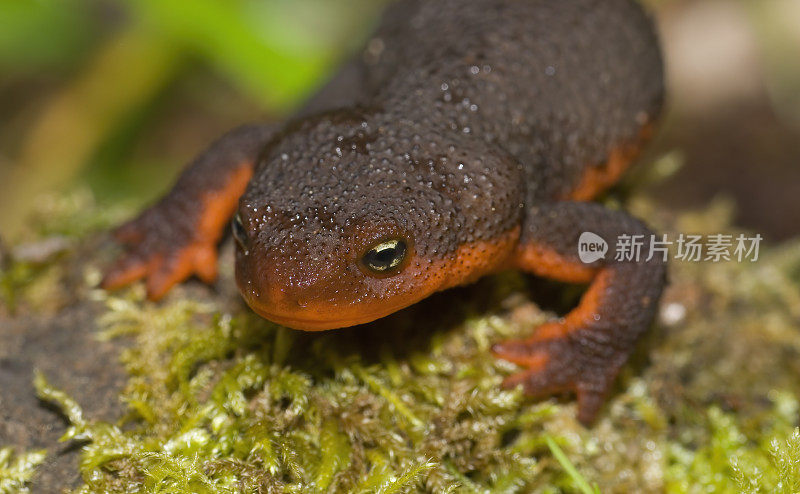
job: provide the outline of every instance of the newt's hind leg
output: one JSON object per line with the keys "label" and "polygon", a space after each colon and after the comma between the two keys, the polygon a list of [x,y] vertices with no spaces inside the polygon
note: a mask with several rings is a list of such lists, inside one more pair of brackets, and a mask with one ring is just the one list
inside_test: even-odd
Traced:
{"label": "newt's hind leg", "polygon": [[183,171],[175,185],[165,197],[116,230],[114,236],[125,248],[125,253],[106,274],[101,286],[107,289],[114,289],[145,278],[148,297],[154,300],[160,299],[176,284],[195,274],[204,281],[211,282],[217,277],[217,244],[234,212],[252,174],[258,154],[274,133],[274,126],[250,125],[233,130],[215,142]]}
{"label": "newt's hind leg", "polygon": [[[651,323],[664,283],[666,266],[658,254],[648,261],[651,232],[641,223],[623,212],[611,211],[596,203],[565,202],[533,207],[528,213],[515,260],[518,268],[540,276],[567,282],[590,284],[578,307],[561,319],[541,325],[528,339],[498,343],[492,348],[496,356],[527,367],[526,371],[508,377],[504,383],[507,388],[522,385],[527,394],[539,397],[565,392],[576,392],[578,401],[578,418],[584,425],[592,422],[619,370],[633,349],[637,340]],[[579,259],[579,239],[584,232],[594,233],[605,240],[610,248],[605,258],[586,264]],[[641,259],[615,261],[617,237],[624,234],[634,236],[642,242]]]}

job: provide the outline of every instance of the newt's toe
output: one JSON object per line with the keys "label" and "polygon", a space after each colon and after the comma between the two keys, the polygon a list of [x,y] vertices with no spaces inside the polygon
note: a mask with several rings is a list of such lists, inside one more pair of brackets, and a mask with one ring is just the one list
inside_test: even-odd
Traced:
{"label": "newt's toe", "polygon": [[147,297],[151,300],[156,301],[162,299],[172,287],[194,275],[207,283],[213,282],[217,276],[217,251],[214,244],[180,239],[162,239],[153,235],[142,237],[134,227],[123,227],[114,234],[126,247],[126,252],[116,264],[108,270],[101,283],[102,288],[112,290],[120,288],[140,280],[146,280]]}
{"label": "newt's toe", "polygon": [[109,269],[101,282],[101,287],[106,290],[115,290],[135,282],[146,277],[150,269],[149,263],[139,259],[131,258],[124,258],[110,269]]}

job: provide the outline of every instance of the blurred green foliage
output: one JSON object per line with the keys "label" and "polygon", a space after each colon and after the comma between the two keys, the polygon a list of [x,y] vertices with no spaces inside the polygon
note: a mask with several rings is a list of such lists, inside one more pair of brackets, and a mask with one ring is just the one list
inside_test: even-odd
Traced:
{"label": "blurred green foliage", "polygon": [[[209,65],[266,108],[286,110],[298,104],[347,51],[358,47],[384,2],[361,0],[165,0],[112,1],[44,0],[35,2],[28,0],[5,0],[0,7],[0,61],[5,79],[28,75],[36,71],[68,68],[80,70],[86,59],[121,32],[141,31],[148,40],[166,51],[177,51],[179,58],[195,58],[197,62]],[[125,84],[124,80],[106,80],[110,84]],[[134,72],[142,67],[129,66],[129,71]]]}
{"label": "blurred green foliage", "polygon": [[[196,128],[210,138],[245,120],[284,116],[303,102],[347,56],[360,46],[378,17],[383,2],[372,0],[133,0],[55,1],[4,0],[0,5],[0,90],[5,95],[0,110],[7,115],[0,143],[0,230],[14,235],[39,194],[68,184],[93,164],[94,175],[84,175],[97,192],[110,189],[108,196],[115,197],[118,188],[125,193],[131,170],[136,170],[141,188],[152,187],[153,169],[162,180],[173,173],[192,151],[145,156],[135,153],[143,141],[171,139],[152,132],[171,115],[200,114],[209,120],[220,119],[220,124],[191,120],[173,138],[178,141]],[[185,147],[197,151],[198,142],[190,138]],[[204,81],[204,88],[190,90],[197,80]]]}
{"label": "blurred green foliage", "polygon": [[35,2],[27,0],[4,0],[0,10],[0,67],[6,77],[29,73],[38,70],[51,70],[68,67],[83,55],[97,34],[90,21],[78,2],[72,0]]}

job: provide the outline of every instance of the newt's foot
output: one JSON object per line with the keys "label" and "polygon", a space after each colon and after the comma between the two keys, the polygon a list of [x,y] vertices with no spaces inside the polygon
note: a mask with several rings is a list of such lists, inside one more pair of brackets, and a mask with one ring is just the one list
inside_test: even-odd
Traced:
{"label": "newt's foot", "polygon": [[157,206],[143,212],[140,216],[117,229],[114,234],[115,239],[124,246],[126,251],[113,267],[109,269],[101,284],[104,289],[115,289],[125,286],[141,279],[145,279],[148,299],[159,300],[175,285],[196,274],[203,282],[212,283],[217,277],[217,258],[216,239],[198,240],[190,229],[180,229],[161,213]]}
{"label": "newt's foot", "polygon": [[496,357],[527,367],[527,370],[507,377],[503,383],[503,388],[512,388],[522,384],[525,393],[536,398],[542,398],[555,394],[573,392],[577,395],[578,409],[578,421],[588,426],[594,421],[609,389],[627,355],[603,355],[603,351],[597,352],[604,343],[597,341],[597,333],[589,330],[578,330],[566,331],[559,323],[548,323],[538,328],[533,336],[525,340],[512,340],[499,343],[493,346],[492,351]]}

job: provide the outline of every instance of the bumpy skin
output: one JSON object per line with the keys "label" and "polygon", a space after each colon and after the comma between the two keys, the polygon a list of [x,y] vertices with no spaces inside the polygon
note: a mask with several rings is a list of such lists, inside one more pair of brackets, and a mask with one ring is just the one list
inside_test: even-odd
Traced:
{"label": "bumpy skin", "polygon": [[[237,280],[246,302],[264,317],[297,329],[323,330],[369,322],[421,300],[433,292],[473,281],[488,273],[511,267],[563,281],[590,284],[579,306],[566,317],[538,328],[530,339],[497,344],[495,354],[529,368],[507,379],[506,386],[521,384],[533,396],[574,390],[578,394],[580,420],[588,424],[595,416],[605,394],[640,334],[649,326],[664,282],[664,265],[658,261],[616,261],[613,254],[588,266],[576,258],[580,233],[591,230],[613,243],[619,234],[650,236],[645,226],[625,214],[585,202],[612,185],[638,152],[660,109],[663,91],[661,58],[650,21],[632,0],[432,0],[398,2],[358,62],[349,66],[327,93],[336,95],[347,108],[318,112],[315,105],[278,132],[261,126],[244,127],[224,137],[184,172],[171,194],[119,231],[131,250],[107,276],[105,285],[112,288],[146,276],[150,295],[157,299],[176,283],[194,273],[205,279],[213,279],[216,241],[238,198]],[[361,261],[372,247],[388,240],[402,240],[408,249],[399,267],[378,275]]]}

